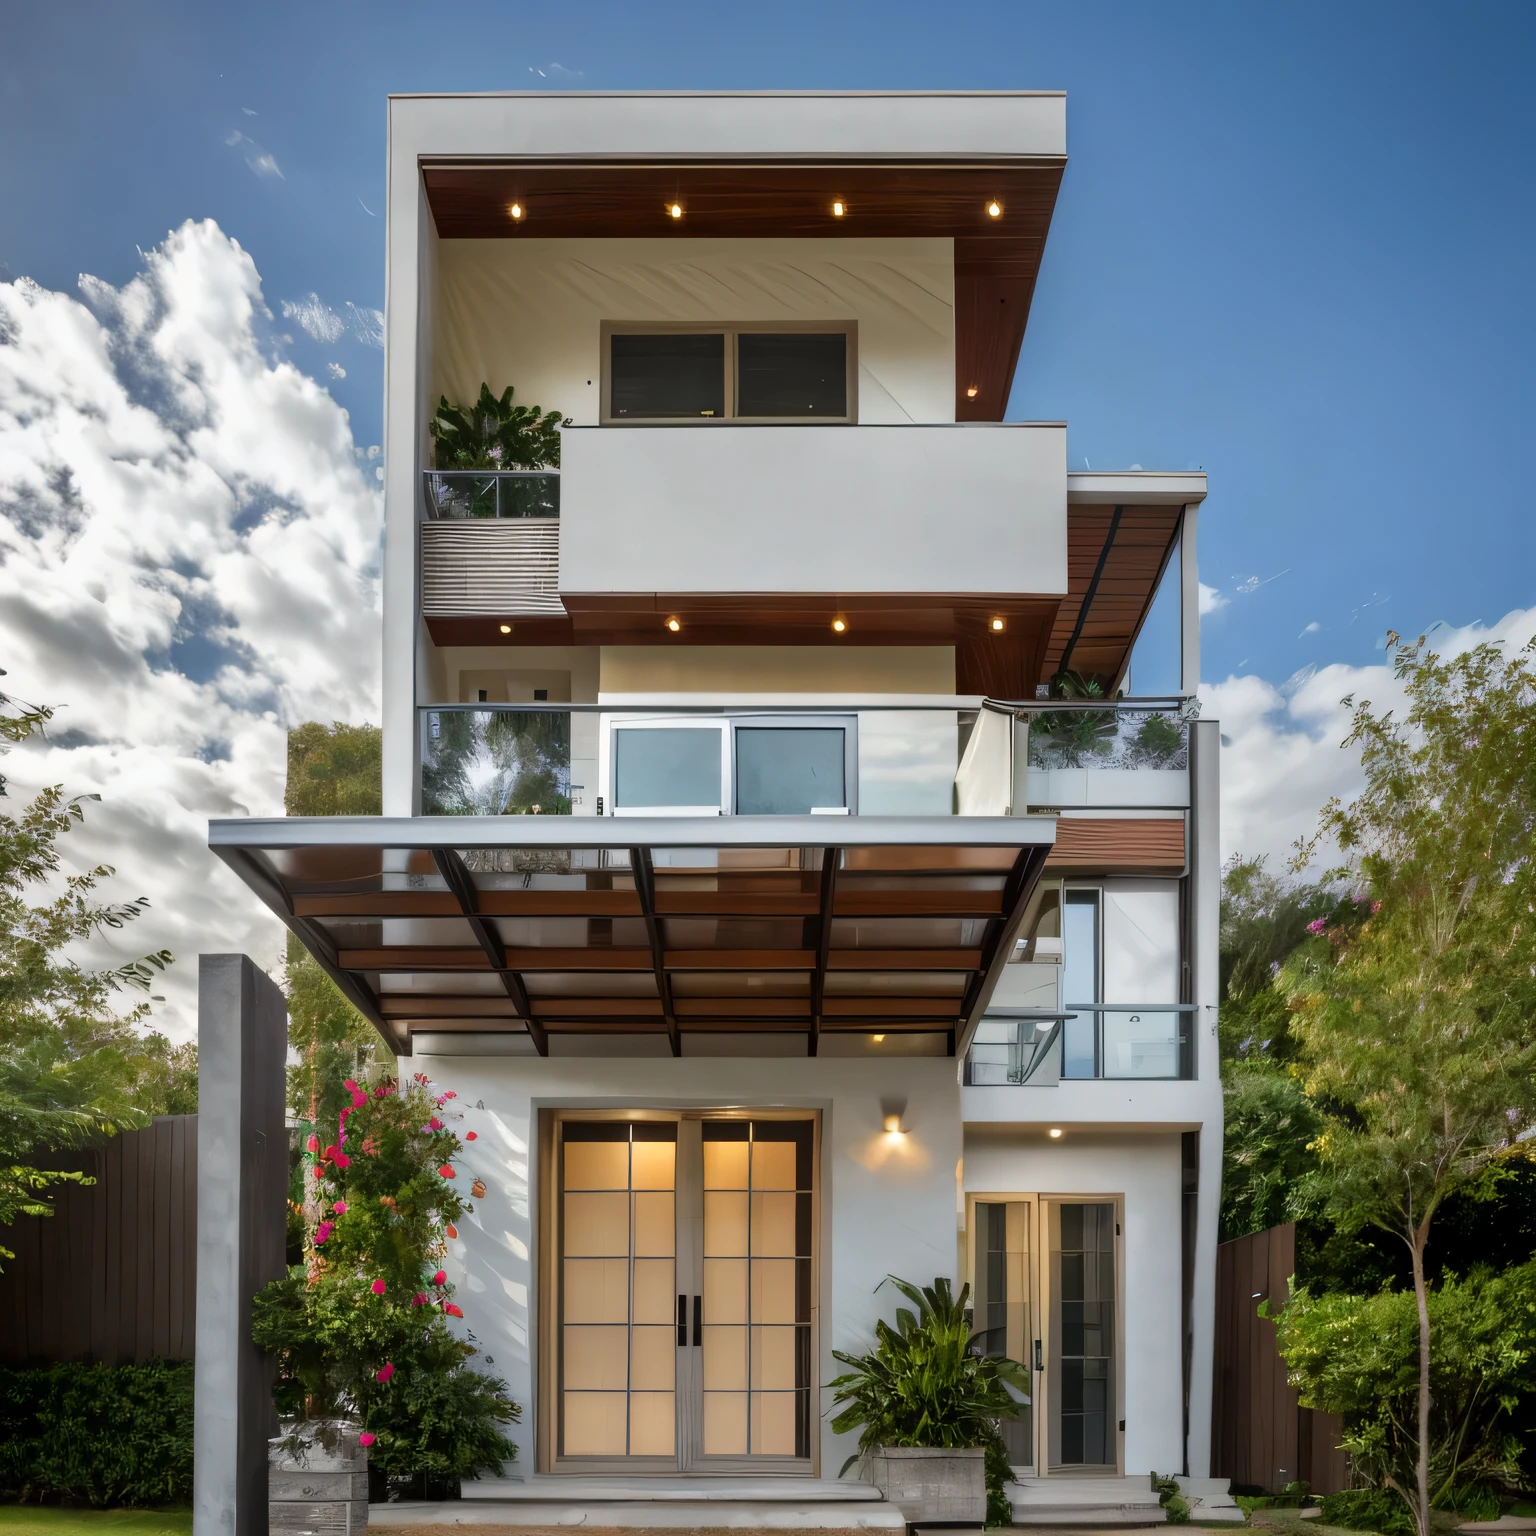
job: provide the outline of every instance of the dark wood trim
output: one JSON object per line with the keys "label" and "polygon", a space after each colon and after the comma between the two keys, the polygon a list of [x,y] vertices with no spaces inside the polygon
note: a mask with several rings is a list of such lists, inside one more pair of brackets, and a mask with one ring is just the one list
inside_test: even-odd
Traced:
{"label": "dark wood trim", "polygon": [[1104,573],[1125,509],[1123,505],[1116,505],[1106,538],[1100,552],[1095,570],[1080,606],[1073,631],[1064,650],[1057,671],[1064,672],[1069,669],[1072,653],[1081,636],[1086,620]]}
{"label": "dark wood trim", "polygon": [[810,1026],[807,1050],[809,1056],[816,1056],[824,1006],[825,984],[829,958],[832,925],[835,908],[837,872],[842,849],[830,846],[823,849],[819,885],[818,914],[814,921],[815,926],[814,945],[816,957],[815,967],[811,979]]}
{"label": "dark wood trim", "polygon": [[681,1040],[671,993],[670,981],[667,970],[668,963],[657,913],[655,875],[649,848],[636,847],[630,850],[631,866],[650,944],[652,962],[664,1020],[673,1057],[681,1057]]}
{"label": "dark wood trim", "polygon": [[498,931],[479,911],[479,892],[463,860],[454,849],[433,849],[434,862],[457,900],[479,943],[526,1026],[540,1055],[548,1055],[548,1036],[540,1023],[534,1018],[525,986],[520,976],[508,967],[506,951]]}

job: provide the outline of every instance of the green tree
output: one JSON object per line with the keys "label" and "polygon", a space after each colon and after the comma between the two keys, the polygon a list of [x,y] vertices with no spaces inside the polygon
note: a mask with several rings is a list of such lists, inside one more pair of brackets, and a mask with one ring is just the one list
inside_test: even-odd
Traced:
{"label": "green tree", "polygon": [[381,815],[382,809],[382,729],[366,723],[355,727],[338,721],[328,726],[318,722],[306,722],[288,732],[285,814],[292,816]]}
{"label": "green tree", "polygon": [[1404,1496],[1419,1536],[1428,1536],[1436,1426],[1432,1420],[1432,1319],[1424,1258],[1435,1217],[1449,1198],[1479,1185],[1497,1164],[1529,1155],[1522,1137],[1536,1125],[1536,867],[1536,687],[1526,654],[1512,657],[1490,644],[1447,660],[1391,636],[1393,660],[1409,704],[1403,716],[1348,698],[1354,716],[1346,745],[1359,746],[1366,787],[1352,804],[1325,807],[1317,837],[1336,839],[1346,861],[1329,875],[1369,895],[1372,915],[1346,934],[1328,932],[1292,957],[1283,971],[1308,1094],[1326,1115],[1316,1139],[1328,1215],[1346,1232],[1371,1225],[1397,1236],[1409,1251],[1418,1334],[1414,1477],[1391,1485]]}
{"label": "green tree", "polygon": [[[161,949],[115,967],[91,970],[70,956],[71,947],[123,928],[149,906],[146,898],[114,902],[101,900],[97,889],[115,872],[104,864],[60,879],[60,840],[83,821],[85,796],[69,798],[56,786],[42,790],[19,814],[0,813],[0,1226],[24,1216],[52,1215],[48,1191],[62,1182],[86,1183],[84,1176],[41,1166],[48,1152],[77,1148],[124,1128],[142,1126],[175,1089],[184,1090],[184,1057],[162,1037],[138,1029],[151,1012],[148,1000],[119,1011],[118,998],[123,991],[148,992],[154,976],[171,962],[171,952]],[[0,740],[20,742],[48,718],[48,712],[0,697]],[[15,1256],[0,1245],[0,1259]]]}

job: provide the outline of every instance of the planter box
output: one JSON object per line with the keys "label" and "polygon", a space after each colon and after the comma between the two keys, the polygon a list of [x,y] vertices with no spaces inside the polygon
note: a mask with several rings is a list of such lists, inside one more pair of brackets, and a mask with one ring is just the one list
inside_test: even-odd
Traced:
{"label": "planter box", "polygon": [[289,1432],[269,1442],[269,1530],[276,1536],[363,1536],[368,1524],[368,1451],[358,1443],[359,1424],[335,1420],[293,1425]]}
{"label": "planter box", "polygon": [[864,1476],[881,1489],[887,1501],[896,1505],[909,1525],[919,1523],[984,1525],[986,1515],[985,1452],[982,1448],[960,1449],[882,1447],[868,1454]]}

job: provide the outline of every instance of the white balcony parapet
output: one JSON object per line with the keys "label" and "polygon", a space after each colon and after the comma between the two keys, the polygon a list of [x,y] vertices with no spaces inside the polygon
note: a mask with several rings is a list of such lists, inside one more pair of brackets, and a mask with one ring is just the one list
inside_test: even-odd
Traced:
{"label": "white balcony parapet", "polygon": [[1058,424],[825,427],[721,425],[568,428],[562,446],[560,590],[568,594],[627,592],[793,592],[1064,595],[1067,590],[1065,428]]}

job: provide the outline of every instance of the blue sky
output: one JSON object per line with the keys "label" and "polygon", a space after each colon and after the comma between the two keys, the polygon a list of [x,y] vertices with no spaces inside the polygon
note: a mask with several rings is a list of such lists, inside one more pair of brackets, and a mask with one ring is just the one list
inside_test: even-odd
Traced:
{"label": "blue sky", "polygon": [[[334,308],[382,304],[384,97],[390,90],[544,88],[1062,88],[1068,91],[1069,163],[1009,414],[1069,420],[1072,466],[1205,467],[1213,484],[1201,545],[1202,578],[1229,599],[1207,622],[1205,675],[1251,670],[1278,682],[1306,664],[1371,660],[1385,629],[1491,620],[1536,598],[1536,538],[1522,471],[1531,433],[1536,151],[1536,9],[1527,4],[833,4],[704,7],[670,3],[527,6],[102,4],[15,7],[0,68],[0,260],[7,274],[68,291],[81,271],[121,285],[147,250],[188,217],[212,217],[254,257],[271,307],[315,293]],[[359,442],[378,440],[380,355],[347,335],[324,347],[290,327],[294,358],[350,410]]]}

